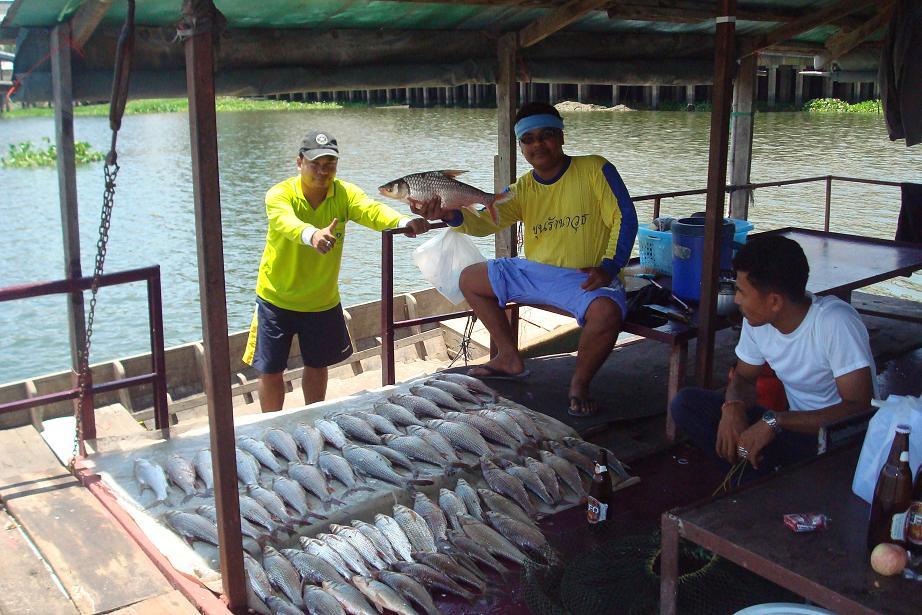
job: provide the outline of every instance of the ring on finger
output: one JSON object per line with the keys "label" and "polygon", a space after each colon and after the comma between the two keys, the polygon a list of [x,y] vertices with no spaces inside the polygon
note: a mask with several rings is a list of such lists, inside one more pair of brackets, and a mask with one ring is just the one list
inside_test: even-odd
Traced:
{"label": "ring on finger", "polygon": [[742,446],[738,446],[738,454],[742,457],[744,458],[748,456],[748,450]]}

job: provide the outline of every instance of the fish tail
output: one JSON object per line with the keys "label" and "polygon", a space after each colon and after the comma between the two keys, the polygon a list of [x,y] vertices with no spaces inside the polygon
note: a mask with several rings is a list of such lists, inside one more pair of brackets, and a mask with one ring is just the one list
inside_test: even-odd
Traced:
{"label": "fish tail", "polygon": [[411,487],[415,485],[421,485],[419,486],[427,485],[431,485],[435,483],[430,479],[409,479],[407,482]]}

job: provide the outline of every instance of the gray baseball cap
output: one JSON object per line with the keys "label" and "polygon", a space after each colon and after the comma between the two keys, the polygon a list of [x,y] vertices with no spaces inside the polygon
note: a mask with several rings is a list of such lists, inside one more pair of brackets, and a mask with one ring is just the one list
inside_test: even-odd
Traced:
{"label": "gray baseball cap", "polygon": [[314,160],[322,156],[332,156],[338,158],[339,154],[337,140],[326,131],[309,131],[302,141],[299,153],[309,160]]}

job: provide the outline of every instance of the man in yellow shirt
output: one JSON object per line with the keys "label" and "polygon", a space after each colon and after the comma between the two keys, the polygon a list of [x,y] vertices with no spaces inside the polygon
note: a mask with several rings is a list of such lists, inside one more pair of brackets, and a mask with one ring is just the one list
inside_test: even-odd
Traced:
{"label": "man in yellow shirt", "polygon": [[335,177],[339,153],[337,140],[326,131],[310,131],[303,140],[296,161],[299,174],[276,185],[267,192],[265,200],[269,225],[256,286],[257,303],[243,360],[259,372],[259,399],[263,413],[282,409],[285,392],[283,377],[293,336],[297,333],[304,365],[302,388],[306,404],[325,399],[329,366],[344,360],[353,352],[343,316],[338,286],[347,222],[352,221],[378,231],[405,225],[411,238],[430,229],[425,219],[403,217],[393,209],[370,198],[356,186]]}
{"label": "man in yellow shirt", "polygon": [[469,370],[474,377],[517,379],[528,375],[502,308],[508,302],[543,306],[575,317],[583,328],[578,347],[576,366],[569,386],[569,413],[575,416],[589,416],[598,411],[598,403],[590,397],[589,384],[608,356],[621,329],[627,306],[621,271],[629,259],[638,228],[634,204],[614,165],[601,156],[567,156],[563,151],[563,121],[557,109],[545,103],[528,103],[518,111],[514,130],[523,155],[533,168],[509,187],[516,197],[499,207],[499,223],[495,223],[488,215],[455,210],[444,211],[438,203],[414,203],[413,210],[431,220],[441,219],[458,230],[476,236],[490,235],[520,220],[524,225],[525,259],[511,258],[495,259],[468,267],[461,274],[460,287],[472,309],[490,333],[498,353],[487,363]]}

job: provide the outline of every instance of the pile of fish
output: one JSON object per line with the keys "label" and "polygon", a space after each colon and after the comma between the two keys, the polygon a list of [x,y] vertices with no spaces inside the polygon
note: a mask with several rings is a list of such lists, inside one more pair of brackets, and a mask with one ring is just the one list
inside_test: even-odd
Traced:
{"label": "pile of fish", "polygon": [[[506,574],[508,563],[520,564],[528,557],[547,557],[549,550],[536,519],[579,501],[585,494],[600,448],[573,436],[541,414],[499,403],[497,394],[479,380],[462,374],[440,373],[402,394],[395,394],[361,411],[332,413],[309,424],[301,423],[290,431],[272,427],[259,438],[238,436],[236,454],[242,531],[251,607],[263,613],[347,613],[358,615],[384,609],[400,613],[436,613],[429,590],[452,593],[472,602],[487,589],[487,573]],[[170,484],[185,506],[195,497],[204,501],[185,510],[171,509],[161,515],[164,523],[189,542],[217,543],[210,450],[204,449],[191,460],[172,454],[162,466],[148,459],[135,460],[135,475],[141,489],[154,493],[154,504],[174,505]],[[367,492],[387,490],[394,494],[393,515],[376,514],[373,520],[351,519],[351,525],[328,524],[328,514],[368,497]],[[609,451],[608,458],[614,482],[630,477]],[[412,508],[396,503],[397,494],[412,494]]]}

